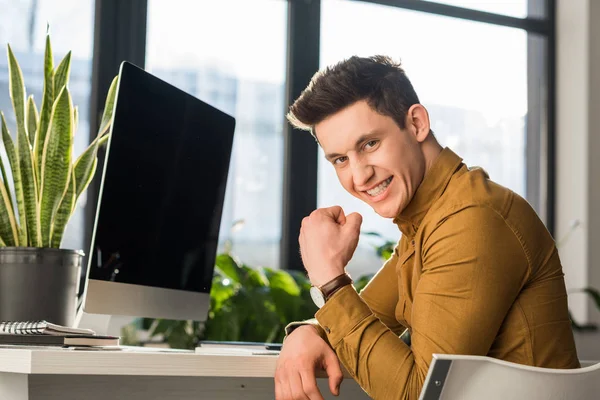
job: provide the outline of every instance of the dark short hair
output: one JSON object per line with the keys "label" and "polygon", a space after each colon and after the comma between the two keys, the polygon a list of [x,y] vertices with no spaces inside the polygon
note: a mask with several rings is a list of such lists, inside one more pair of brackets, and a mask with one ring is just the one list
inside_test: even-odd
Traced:
{"label": "dark short hair", "polygon": [[354,56],[318,72],[314,75],[309,84],[290,108],[287,117],[291,124],[297,128],[310,131],[315,137],[314,126],[328,117],[361,100],[366,100],[372,109],[383,115],[393,118],[400,128],[404,130],[407,111],[412,105],[420,103],[418,97],[410,81],[399,63],[386,56],[378,55],[370,57],[362,57]]}

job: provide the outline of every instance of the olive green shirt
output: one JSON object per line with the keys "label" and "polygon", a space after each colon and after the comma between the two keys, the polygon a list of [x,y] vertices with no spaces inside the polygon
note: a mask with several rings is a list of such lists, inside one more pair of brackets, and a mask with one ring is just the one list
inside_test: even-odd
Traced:
{"label": "olive green shirt", "polygon": [[[554,240],[529,204],[515,193],[491,181],[482,169],[468,169],[450,149],[444,149],[437,158],[409,204],[394,221],[400,228],[402,236],[392,256],[359,295],[351,285],[339,290],[315,315],[320,333],[334,349],[343,365],[367,393],[374,399],[418,399],[434,353],[484,355],[521,364],[553,368],[579,368],[568,312],[564,276]],[[411,347],[398,337],[406,329],[411,333]]]}

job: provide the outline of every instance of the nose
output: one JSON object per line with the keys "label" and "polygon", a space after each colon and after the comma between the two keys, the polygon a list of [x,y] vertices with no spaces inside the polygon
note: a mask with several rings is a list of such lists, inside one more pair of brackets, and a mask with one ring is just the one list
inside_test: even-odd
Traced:
{"label": "nose", "polygon": [[352,173],[354,186],[357,188],[362,188],[367,185],[367,184],[374,174],[373,167],[364,161],[365,160],[358,159],[350,162]]}

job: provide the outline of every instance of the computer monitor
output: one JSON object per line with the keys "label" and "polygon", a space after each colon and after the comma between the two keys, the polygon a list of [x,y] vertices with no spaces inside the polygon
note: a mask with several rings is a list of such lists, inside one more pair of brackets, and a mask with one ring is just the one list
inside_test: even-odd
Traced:
{"label": "computer monitor", "polygon": [[96,217],[92,236],[83,301],[76,319],[76,326],[89,327],[103,333],[115,333],[110,321],[111,317],[122,316],[204,321],[207,317],[209,300],[236,119],[128,62],[121,64],[115,107],[103,172]]}

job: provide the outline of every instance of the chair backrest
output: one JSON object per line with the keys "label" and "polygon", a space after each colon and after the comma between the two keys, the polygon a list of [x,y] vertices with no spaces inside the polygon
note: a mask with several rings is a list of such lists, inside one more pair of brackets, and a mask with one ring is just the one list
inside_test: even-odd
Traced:
{"label": "chair backrest", "polygon": [[527,366],[482,356],[475,356],[434,354],[419,400],[481,400],[529,399],[560,400],[577,400],[600,399],[600,362],[581,362],[583,368],[577,369],[552,369]]}

